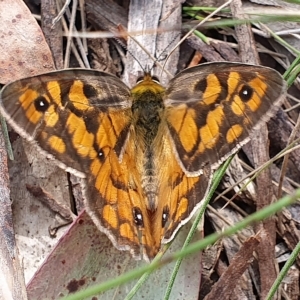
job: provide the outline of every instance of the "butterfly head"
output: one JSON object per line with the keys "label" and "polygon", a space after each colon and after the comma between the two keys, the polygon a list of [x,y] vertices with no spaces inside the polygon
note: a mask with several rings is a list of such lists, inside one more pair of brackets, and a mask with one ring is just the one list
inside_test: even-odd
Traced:
{"label": "butterfly head", "polygon": [[136,85],[133,87],[131,91],[133,96],[142,94],[146,92],[151,92],[155,94],[162,94],[165,90],[165,88],[159,83],[159,79],[155,76],[151,76],[150,73],[146,72],[145,72],[143,76],[143,77],[138,78]]}

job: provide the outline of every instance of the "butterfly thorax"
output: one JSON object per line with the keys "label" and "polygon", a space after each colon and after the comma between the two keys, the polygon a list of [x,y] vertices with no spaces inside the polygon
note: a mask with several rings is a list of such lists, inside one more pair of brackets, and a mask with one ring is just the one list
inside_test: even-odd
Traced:
{"label": "butterfly thorax", "polygon": [[164,93],[164,88],[158,83],[152,80],[151,76],[145,75],[144,80],[137,84],[132,90],[133,102],[132,106],[133,124],[135,131],[136,143],[136,159],[137,165],[141,174],[141,181],[147,204],[149,210],[154,211],[157,205],[158,183],[158,167],[155,160],[157,148],[156,146],[159,142],[159,129],[161,125],[162,116],[164,109],[163,101],[162,97]]}

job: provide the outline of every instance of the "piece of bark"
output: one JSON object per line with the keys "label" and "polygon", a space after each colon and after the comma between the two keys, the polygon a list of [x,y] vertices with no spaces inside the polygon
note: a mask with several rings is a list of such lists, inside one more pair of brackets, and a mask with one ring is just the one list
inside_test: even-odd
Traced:
{"label": "piece of bark", "polygon": [[200,52],[203,56],[208,62],[223,61],[225,61],[223,57],[210,45],[208,45],[201,40],[193,34],[187,38],[187,43],[194,49]]}
{"label": "piece of bark", "polygon": [[54,24],[53,21],[57,15],[57,5],[55,0],[45,0],[41,2],[41,13],[42,29],[44,33],[46,41],[50,48],[52,54],[56,69],[61,70],[63,67],[63,44],[61,22],[59,21]]}
{"label": "piece of bark", "polygon": [[[135,40],[129,38],[127,45],[128,49],[125,73],[123,80],[132,87],[135,84],[137,79],[147,67],[153,68],[152,67],[157,61],[152,62],[148,54],[136,43],[136,39],[149,52],[152,57],[157,58],[160,64],[164,65],[167,55],[174,46],[178,43],[180,36],[174,25],[174,30],[170,31],[164,31],[164,28],[170,28],[172,23],[173,24],[179,25],[181,21],[181,1],[157,1],[153,2],[144,0],[142,4],[140,0],[133,0],[130,5],[129,13],[128,32],[134,31],[141,32],[145,32],[146,34],[133,36]],[[174,76],[177,70],[177,67],[179,55],[179,49],[177,48],[168,59],[165,68],[167,70]],[[156,68],[153,72],[158,75],[162,84],[165,85],[171,78],[160,69]],[[139,9],[140,5],[146,8],[142,11]],[[140,20],[145,20],[145,22],[140,22]],[[136,17],[138,13],[139,17]]]}
{"label": "piece of bark", "polygon": [[213,287],[211,291],[204,299],[206,300],[219,299],[219,296],[222,295],[222,299],[226,300],[231,298],[231,297],[235,291],[236,286],[238,286],[241,278],[244,273],[254,258],[253,257],[253,253],[261,241],[255,237],[252,237],[245,241],[243,245],[237,253],[230,263],[229,267],[227,269],[222,275],[218,281]]}
{"label": "piece of bark", "polygon": [[[215,231],[220,232],[225,228],[240,221],[244,216],[234,209],[229,206],[225,207],[225,208],[220,206],[220,203],[212,203],[211,205],[213,209],[209,208],[206,212],[212,222]],[[230,265],[235,256],[239,250],[241,246],[242,242],[254,235],[253,227],[249,226],[242,230],[237,234],[222,239],[222,243],[224,251],[222,257],[226,256],[226,260]],[[244,275],[242,280],[240,293],[248,294],[250,295],[254,294],[253,287],[249,271],[247,270]],[[218,275],[222,276],[222,273]]]}
{"label": "piece of bark", "polygon": [[117,27],[120,23],[126,30],[128,21],[128,17],[125,9],[117,4],[111,0],[102,1],[100,6],[99,4],[99,0],[86,0],[85,3],[87,20],[95,27],[93,28],[105,30],[112,32],[117,32]]}
{"label": "piece of bark", "polygon": [[[255,295],[254,290],[253,288],[249,289],[244,288],[253,284],[252,278],[250,276],[250,271],[249,273],[247,269],[241,278],[240,279],[240,283],[236,285],[234,290],[234,294],[231,295],[230,300],[255,300],[257,299]],[[221,260],[219,260],[217,265],[216,266],[216,273],[221,276],[227,270],[227,266],[226,263]],[[215,300],[223,300],[222,295],[221,295]]]}
{"label": "piece of bark", "polygon": [[216,41],[210,41],[210,45],[214,47],[214,49],[216,49],[226,61],[236,62],[240,62],[241,60],[241,59],[235,51],[226,43],[220,43],[222,42],[217,43]]}
{"label": "piece of bark", "polygon": [[[283,150],[288,144],[289,138],[293,128],[293,126],[285,113],[281,110],[268,122],[268,126],[270,142],[273,147],[270,147],[270,152],[272,156]],[[290,165],[287,171],[287,175],[297,182],[299,182],[300,174],[300,149],[296,149],[289,154],[289,161]],[[296,138],[300,138],[300,134],[296,133]]]}
{"label": "piece of bark", "polygon": [[[278,230],[281,234],[281,236],[286,243],[287,247],[292,251],[296,246],[298,243],[300,239],[300,235],[299,222],[300,224],[299,215],[299,205],[295,204],[285,209],[284,209],[279,216],[279,222],[277,222]],[[296,259],[296,263],[300,269],[300,259],[299,255]]]}
{"label": "piece of bark", "polygon": [[220,254],[223,248],[222,246],[222,242],[220,239],[219,241],[215,243],[215,244],[208,247],[202,252],[202,271],[201,282],[200,291],[199,295],[200,299],[204,299],[205,296],[210,293],[211,290],[214,283],[214,279],[211,279],[211,275],[215,272],[215,268],[220,258]]}
{"label": "piece of bark", "polygon": [[299,286],[299,282],[300,278],[299,269],[297,268],[293,265],[288,271],[284,279],[283,280],[282,289],[286,294],[287,297],[285,297],[286,299],[295,300],[299,300],[300,291]]}
{"label": "piece of bark", "polygon": [[26,300],[27,298],[26,290],[23,272],[19,259],[19,251],[16,244],[14,233],[12,214],[9,185],[9,180],[7,162],[7,156],[3,134],[0,129],[0,207],[0,238],[2,242],[0,244],[0,299],[12,299],[16,300],[21,299]]}

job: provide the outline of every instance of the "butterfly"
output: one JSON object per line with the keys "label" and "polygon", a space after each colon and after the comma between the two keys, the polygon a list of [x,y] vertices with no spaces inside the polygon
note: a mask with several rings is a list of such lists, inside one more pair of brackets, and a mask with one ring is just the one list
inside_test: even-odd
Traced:
{"label": "butterfly", "polygon": [[148,73],[131,89],[115,76],[104,72],[82,69],[71,69],[52,72],[15,81],[5,86],[1,93],[0,111],[17,133],[34,144],[48,157],[52,157],[60,167],[82,178],[86,210],[98,228],[105,233],[117,249],[129,251],[134,258],[150,260],[158,253],[162,244],[170,242],[182,225],[186,223],[200,206],[209,189],[213,171],[224,161],[248,141],[252,132],[274,115],[283,101],[287,87],[281,75],[276,71],[265,67],[236,63],[217,62],[204,64],[183,70],[171,80],[166,88]]}

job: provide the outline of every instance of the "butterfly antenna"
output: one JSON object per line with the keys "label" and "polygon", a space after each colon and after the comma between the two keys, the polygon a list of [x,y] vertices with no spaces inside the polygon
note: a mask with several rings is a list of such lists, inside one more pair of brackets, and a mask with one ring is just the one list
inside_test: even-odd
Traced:
{"label": "butterfly antenna", "polygon": [[[154,68],[155,64],[158,64],[156,63],[160,61],[159,60],[165,60],[163,65],[161,67],[162,72],[165,72],[172,78],[174,76],[167,71],[166,72],[165,66],[166,65],[168,58],[169,60],[170,55],[167,54],[166,51],[181,34],[181,33],[176,34],[173,38],[165,48],[159,55],[156,59],[150,71]],[[161,59],[161,58],[164,54],[164,57]],[[161,74],[162,76],[162,73]]]}
{"label": "butterfly antenna", "polygon": [[[144,72],[150,74],[154,67],[157,66],[171,78],[174,76],[164,68],[166,61],[163,65],[159,63],[159,59],[166,53],[166,49],[175,41],[180,34],[180,33],[174,37],[171,41],[160,54],[157,58],[153,57],[151,53],[136,39],[132,36],[128,34],[122,27],[119,30],[124,32],[125,31],[126,35],[132,39],[149,57],[153,62],[154,62],[150,68],[150,64],[144,68],[139,61],[127,47],[120,38],[115,37],[115,39],[124,49],[128,51],[128,52],[139,65]],[[167,58],[169,57],[168,55]]]}
{"label": "butterfly antenna", "polygon": [[[153,62],[152,67],[150,67],[150,63],[145,69],[138,60],[133,54],[132,52],[128,50],[128,48],[124,45],[121,44],[128,52],[140,66],[142,70],[146,73],[150,73],[153,69],[155,65],[161,68],[166,74],[172,78],[174,76],[166,70],[164,70],[162,65],[158,62],[158,59],[153,56],[152,55],[139,41],[132,36],[127,33],[128,36],[144,51],[154,63]],[[160,53],[159,58],[161,55]],[[165,52],[165,51],[166,50],[162,51]],[[169,45],[168,46],[169,48]]]}
{"label": "butterfly antenna", "polygon": [[177,43],[168,55],[168,56],[164,63],[163,67],[164,67],[167,61],[172,54],[178,46],[180,46],[186,38],[192,34],[197,28],[203,24],[213,16],[221,10],[230,4],[232,0],[228,0],[228,1],[219,7],[210,14],[207,16],[193,27],[189,31],[188,33],[184,35],[182,39]]}
{"label": "butterfly antenna", "polygon": [[144,72],[146,72],[145,68],[144,68],[138,60],[122,41],[119,38],[115,38],[115,39],[124,49],[125,50],[130,54],[139,65]]}

